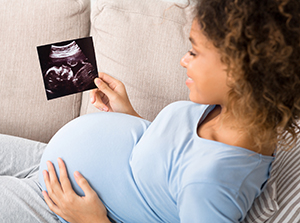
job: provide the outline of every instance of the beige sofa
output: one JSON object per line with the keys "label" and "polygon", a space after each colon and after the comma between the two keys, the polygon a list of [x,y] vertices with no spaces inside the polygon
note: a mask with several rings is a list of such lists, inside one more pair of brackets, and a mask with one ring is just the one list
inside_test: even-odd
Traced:
{"label": "beige sofa", "polygon": [[[62,1],[52,0],[43,1],[33,0],[3,0],[1,5],[0,24],[0,47],[1,51],[0,58],[1,69],[0,74],[0,133],[13,135],[43,142],[48,142],[58,129],[71,120],[81,115],[99,111],[90,104],[88,92],[80,93],[53,100],[47,101],[37,54],[36,46],[66,40],[88,36],[93,37],[99,71],[105,72],[119,79],[124,82],[133,105],[142,116],[149,120],[153,120],[158,112],[169,103],[179,100],[188,100],[188,90],[185,85],[186,73],[179,63],[181,57],[188,51],[190,46],[188,39],[192,16],[190,7],[183,9],[174,5],[171,1],[155,0],[93,0],[91,5],[90,0],[66,0]],[[262,195],[255,202],[244,222],[300,222],[300,150],[296,148],[294,153],[279,152],[273,167],[271,179]]]}

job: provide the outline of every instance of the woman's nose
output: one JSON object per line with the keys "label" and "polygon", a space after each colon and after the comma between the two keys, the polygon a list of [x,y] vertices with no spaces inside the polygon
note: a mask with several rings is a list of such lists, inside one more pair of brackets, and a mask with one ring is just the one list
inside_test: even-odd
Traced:
{"label": "woman's nose", "polygon": [[187,67],[189,60],[189,55],[190,57],[189,53],[186,53],[182,58],[180,61],[181,66],[185,68]]}

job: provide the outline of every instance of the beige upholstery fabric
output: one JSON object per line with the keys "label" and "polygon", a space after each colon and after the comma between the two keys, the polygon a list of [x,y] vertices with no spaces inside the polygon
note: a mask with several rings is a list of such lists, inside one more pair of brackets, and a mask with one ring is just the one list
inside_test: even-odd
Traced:
{"label": "beige upholstery fabric", "polygon": [[52,101],[47,101],[37,54],[36,46],[85,36],[89,36],[90,0],[66,0],[62,1],[52,0],[43,1],[37,0],[2,0],[0,6],[0,38],[1,42],[0,47],[0,62],[1,66],[0,73],[0,133],[15,135],[44,142],[48,141],[59,128],[72,119],[78,116],[81,102],[81,94],[70,96],[60,99],[56,99]]}
{"label": "beige upholstery fabric", "polygon": [[[168,104],[174,101],[188,99],[188,90],[185,84],[186,77],[186,70],[180,66],[180,58],[189,50],[190,46],[188,39],[191,23],[190,8],[182,9],[176,6],[172,3],[158,0],[145,1],[129,0],[98,0],[92,9],[91,26],[91,33],[95,43],[97,62],[99,70],[107,73],[119,79],[125,83],[129,96],[134,107],[140,115],[149,120],[153,120],[159,111]],[[88,93],[85,93],[81,110],[81,114],[91,113],[97,111],[89,102],[89,98]]]}

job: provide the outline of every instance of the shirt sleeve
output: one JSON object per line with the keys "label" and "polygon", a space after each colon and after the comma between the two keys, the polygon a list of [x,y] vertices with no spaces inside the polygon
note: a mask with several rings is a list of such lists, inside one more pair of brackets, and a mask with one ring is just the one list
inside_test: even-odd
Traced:
{"label": "shirt sleeve", "polygon": [[182,192],[179,195],[177,204],[179,211],[180,223],[191,223],[195,222],[208,223],[225,223],[240,222],[242,214],[239,208],[235,199],[235,195],[234,191],[224,187],[218,185],[212,184],[208,184],[197,183],[193,184],[190,184],[183,188]]}

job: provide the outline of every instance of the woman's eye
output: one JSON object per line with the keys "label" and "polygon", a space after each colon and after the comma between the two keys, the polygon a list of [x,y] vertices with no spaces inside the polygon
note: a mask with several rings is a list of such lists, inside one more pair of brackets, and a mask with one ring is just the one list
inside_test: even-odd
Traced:
{"label": "woman's eye", "polygon": [[195,56],[197,55],[194,53],[190,50],[191,51],[188,51],[189,54],[194,57]]}

